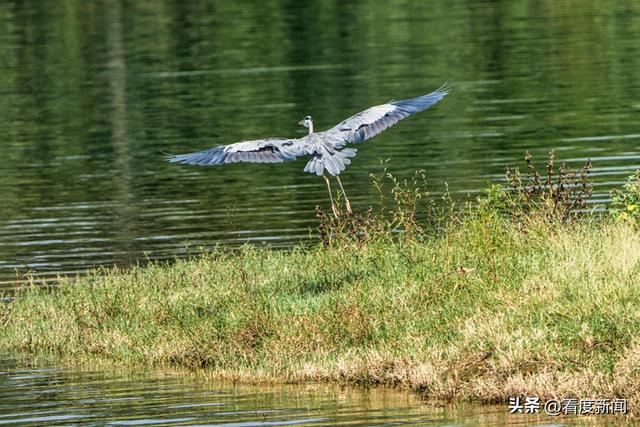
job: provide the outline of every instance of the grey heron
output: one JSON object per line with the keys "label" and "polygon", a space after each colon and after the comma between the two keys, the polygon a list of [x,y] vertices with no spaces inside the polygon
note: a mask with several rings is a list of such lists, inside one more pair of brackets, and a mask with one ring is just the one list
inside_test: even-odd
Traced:
{"label": "grey heron", "polygon": [[350,117],[324,132],[314,132],[312,116],[306,116],[298,123],[308,128],[308,135],[298,139],[272,138],[246,141],[215,147],[207,150],[168,157],[168,162],[193,165],[212,166],[238,162],[265,163],[276,163],[294,161],[298,156],[312,156],[303,171],[323,177],[328,189],[333,213],[337,218],[339,214],[334,201],[329,180],[324,172],[336,177],[337,181],[344,196],[347,213],[352,214],[351,206],[339,177],[340,173],[351,163],[350,159],[356,156],[357,150],[344,147],[349,143],[360,143],[375,136],[403,119],[428,108],[435,104],[448,94],[448,88],[445,85],[433,92],[413,98],[390,102],[369,108]]}

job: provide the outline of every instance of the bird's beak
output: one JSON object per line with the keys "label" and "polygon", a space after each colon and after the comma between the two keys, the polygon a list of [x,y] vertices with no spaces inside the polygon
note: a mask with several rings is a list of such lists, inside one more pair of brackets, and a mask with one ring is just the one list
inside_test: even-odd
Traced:
{"label": "bird's beak", "polygon": [[298,124],[304,126],[304,120],[301,120],[301,122],[300,120]]}

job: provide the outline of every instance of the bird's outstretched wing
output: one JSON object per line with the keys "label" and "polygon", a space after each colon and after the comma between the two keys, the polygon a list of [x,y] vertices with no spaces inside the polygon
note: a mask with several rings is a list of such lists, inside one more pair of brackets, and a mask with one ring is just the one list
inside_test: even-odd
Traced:
{"label": "bird's outstretched wing", "polygon": [[437,90],[431,93],[421,96],[409,99],[397,101],[392,101],[388,103],[372,107],[353,116],[347,119],[325,132],[328,136],[337,141],[338,145],[342,143],[359,143],[371,138],[397,123],[399,121],[418,112],[425,110],[435,104],[448,94],[448,89],[446,84]]}
{"label": "bird's outstretched wing", "polygon": [[191,153],[178,155],[171,155],[166,159],[172,163],[177,163],[206,166],[211,166],[239,162],[264,163],[276,163],[295,160],[296,157],[304,154],[299,140],[295,139],[283,139],[276,138],[272,139],[245,141],[236,143],[212,148],[207,150]]}

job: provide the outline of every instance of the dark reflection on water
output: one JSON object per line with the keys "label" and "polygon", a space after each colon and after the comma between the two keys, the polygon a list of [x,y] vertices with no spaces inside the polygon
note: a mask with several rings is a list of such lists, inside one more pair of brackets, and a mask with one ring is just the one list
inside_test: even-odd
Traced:
{"label": "dark reflection on water", "polygon": [[0,3],[0,51],[0,142],[0,287],[11,287],[17,269],[45,277],[78,271],[92,266],[128,262],[143,258],[170,258],[202,247],[258,241],[284,247],[307,239],[315,226],[314,205],[328,203],[322,179],[303,173],[304,160],[282,165],[233,165],[209,170],[165,164],[162,152],[179,153],[262,136],[302,136],[305,130],[295,125],[305,114],[311,114],[321,130],[368,106],[433,90],[446,80],[454,87],[453,94],[433,109],[404,122],[360,147],[358,157],[342,177],[354,205],[361,209],[376,200],[368,173],[381,170],[380,160],[389,158],[389,171],[403,178],[423,168],[437,190],[446,182],[460,196],[501,180],[506,165],[518,163],[527,149],[541,160],[550,149],[573,167],[591,157],[594,165],[595,201],[607,200],[609,191],[640,165],[639,142],[640,82],[635,78],[640,65],[640,3],[631,1],[523,0],[458,0],[439,2],[312,1],[199,2],[102,0],[92,2],[10,1]]}
{"label": "dark reflection on water", "polygon": [[320,385],[259,387],[212,384],[203,383],[178,374],[125,374],[114,372],[78,370],[40,363],[35,366],[27,361],[0,357],[0,425],[109,425],[113,426],[166,425],[200,426],[211,425],[234,426],[240,427],[298,425],[320,426],[339,425],[368,426],[418,425],[437,426],[565,425],[622,425],[623,417],[590,417],[559,419],[541,415],[508,415],[507,406],[484,406],[472,405],[446,406],[422,402],[411,395],[391,390],[376,389],[370,390]]}

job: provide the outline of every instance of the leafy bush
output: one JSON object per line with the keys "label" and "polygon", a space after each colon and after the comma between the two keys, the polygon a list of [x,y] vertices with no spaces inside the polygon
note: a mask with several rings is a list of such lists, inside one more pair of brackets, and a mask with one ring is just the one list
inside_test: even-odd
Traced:
{"label": "leafy bush", "polygon": [[616,189],[611,192],[611,196],[612,206],[610,210],[611,215],[616,219],[625,221],[628,220],[636,222],[640,221],[640,169],[633,174],[634,175],[629,176],[627,182],[621,190]]}

